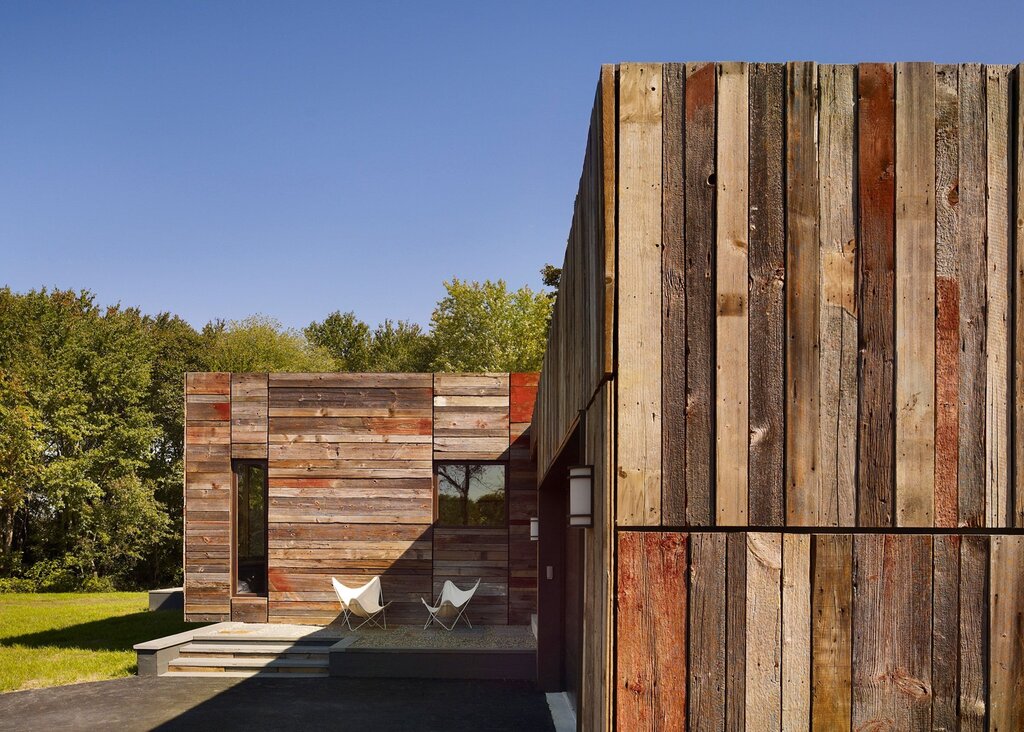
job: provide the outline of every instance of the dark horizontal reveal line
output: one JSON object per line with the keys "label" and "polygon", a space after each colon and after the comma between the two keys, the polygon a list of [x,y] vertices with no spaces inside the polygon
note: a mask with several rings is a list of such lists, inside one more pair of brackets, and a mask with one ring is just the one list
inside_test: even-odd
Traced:
{"label": "dark horizontal reveal line", "polygon": [[751,526],[691,527],[674,525],[676,526],[615,526],[616,532],[683,533],[693,534],[698,533],[714,534],[757,533],[828,535],[920,535],[979,536],[1024,536],[1024,527],[987,528],[911,527],[879,527],[791,526]]}

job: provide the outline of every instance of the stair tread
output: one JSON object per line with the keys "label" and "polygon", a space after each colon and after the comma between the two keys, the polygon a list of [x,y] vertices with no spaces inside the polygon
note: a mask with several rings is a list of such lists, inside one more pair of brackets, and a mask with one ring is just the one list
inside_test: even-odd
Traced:
{"label": "stair tread", "polygon": [[277,654],[298,653],[328,655],[331,646],[324,644],[299,644],[243,643],[224,643],[192,642],[182,647],[180,652],[207,653],[241,653],[264,654]]}
{"label": "stair tread", "polygon": [[274,672],[270,673],[257,670],[245,671],[198,672],[170,670],[160,676],[165,677],[239,678],[323,678],[327,677],[326,667],[322,673],[316,673],[314,669],[305,672],[285,673]]}
{"label": "stair tread", "polygon": [[321,659],[253,658],[217,658],[195,657],[179,657],[169,662],[169,668],[190,667],[225,667],[229,666],[238,667],[296,667],[325,668],[329,665],[327,658]]}

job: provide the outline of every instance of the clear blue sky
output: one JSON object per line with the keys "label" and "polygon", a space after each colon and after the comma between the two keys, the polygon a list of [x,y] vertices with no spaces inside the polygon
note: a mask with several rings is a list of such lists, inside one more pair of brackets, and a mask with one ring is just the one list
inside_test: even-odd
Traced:
{"label": "clear blue sky", "polygon": [[628,60],[920,60],[1016,63],[1024,59],[1024,3],[1016,2],[683,2],[664,3],[472,2],[16,2],[0,3],[0,282],[20,291],[42,286],[92,289],[101,301],[177,312],[198,327],[214,317],[237,318],[260,311],[297,327],[337,309],[352,310],[372,324],[386,317],[427,323],[445,278],[500,278],[537,287],[542,264],[561,263],[600,63]]}

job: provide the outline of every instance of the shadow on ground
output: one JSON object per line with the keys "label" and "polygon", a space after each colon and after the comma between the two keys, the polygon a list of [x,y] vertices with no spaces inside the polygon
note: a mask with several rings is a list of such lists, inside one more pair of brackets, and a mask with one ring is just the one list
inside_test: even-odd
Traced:
{"label": "shadow on ground", "polygon": [[92,730],[97,729],[174,731],[179,730],[302,730],[365,729],[381,732],[423,730],[445,732],[508,731],[525,732],[554,730],[543,692],[536,691],[532,684],[515,682],[329,678],[319,679],[262,679],[132,678],[0,695],[0,730]]}
{"label": "shadow on ground", "polygon": [[180,610],[150,612],[146,611],[111,617],[70,626],[0,639],[0,646],[49,647],[90,650],[115,651],[131,650],[134,644],[200,627],[206,623],[184,623]]}

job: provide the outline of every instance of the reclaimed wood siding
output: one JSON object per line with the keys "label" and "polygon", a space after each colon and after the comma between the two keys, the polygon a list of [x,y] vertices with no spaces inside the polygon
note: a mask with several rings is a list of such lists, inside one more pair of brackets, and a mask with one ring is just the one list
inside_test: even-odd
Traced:
{"label": "reclaimed wood siding", "polygon": [[[623,527],[664,526],[1014,528],[1024,520],[1024,492],[1013,487],[1014,475],[1024,474],[1024,449],[1016,435],[1020,382],[1017,340],[1022,342],[1019,231],[1021,134],[1020,71],[1008,66],[909,64],[624,64],[603,71],[539,394],[534,444],[543,476],[603,377],[613,379],[616,395],[616,524]],[[599,370],[609,346],[587,319],[603,312],[609,279],[614,280],[613,371]]]}
{"label": "reclaimed wood siding", "polygon": [[[268,620],[272,622],[330,623],[340,614],[330,578],[354,584],[380,574],[392,622],[419,622],[424,617],[420,597],[433,599],[446,578],[463,585],[484,579],[473,621],[485,624],[528,623],[536,607],[536,550],[529,538],[529,518],[536,513],[535,469],[528,442],[538,374],[330,374],[189,374],[186,379],[186,449],[185,528],[186,615],[192,620]],[[268,598],[231,598],[232,458],[268,460]],[[508,526],[494,529],[456,528],[434,530],[434,460],[497,461],[508,470]]]}
{"label": "reclaimed wood siding", "polygon": [[[580,412],[593,402],[600,387],[611,374],[614,366],[615,298],[617,279],[615,246],[616,238],[617,173],[616,136],[618,127],[617,94],[618,68],[610,65],[602,67],[587,139],[582,170],[555,304],[549,329],[543,367],[538,386],[536,411],[531,430],[531,449],[535,454],[540,485],[575,427]],[[662,439],[660,430],[648,431],[650,441]],[[652,316],[657,314],[661,303],[651,303]],[[652,208],[660,216],[660,199]],[[652,269],[660,276],[660,264]]]}
{"label": "reclaimed wood siding", "polygon": [[231,458],[231,373],[186,373],[185,378],[185,426],[184,567],[185,616],[196,622],[218,622],[230,619],[232,469]]}
{"label": "reclaimed wood siding", "polygon": [[[1024,559],[1024,537],[935,534],[731,533],[630,530],[618,533],[616,704],[619,729],[810,729],[832,730],[1021,729],[1024,722],[1024,588],[1019,569]],[[739,565],[726,544],[735,542]],[[743,592],[737,592],[734,577],[740,577]]]}

